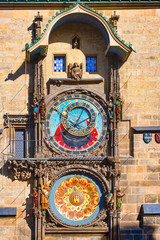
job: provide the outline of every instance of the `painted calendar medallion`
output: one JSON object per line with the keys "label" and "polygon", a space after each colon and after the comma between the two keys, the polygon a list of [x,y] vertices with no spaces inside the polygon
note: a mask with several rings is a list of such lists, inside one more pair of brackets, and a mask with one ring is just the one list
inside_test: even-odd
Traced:
{"label": "painted calendar medallion", "polygon": [[56,100],[50,107],[48,111],[46,120],[45,127],[46,136],[50,145],[59,151],[67,154],[68,155],[83,155],[89,152],[94,151],[97,147],[101,148],[103,142],[105,141],[107,133],[107,115],[105,111],[98,101],[91,97],[83,94],[67,94],[62,97],[56,99]]}
{"label": "painted calendar medallion", "polygon": [[59,179],[53,186],[50,195],[50,202],[51,208],[56,216],[63,221],[67,223],[75,225],[78,224],[83,224],[88,222],[95,218],[98,214],[102,206],[102,192],[98,184],[92,179],[88,177],[81,175],[69,175],[71,176],[66,176]]}

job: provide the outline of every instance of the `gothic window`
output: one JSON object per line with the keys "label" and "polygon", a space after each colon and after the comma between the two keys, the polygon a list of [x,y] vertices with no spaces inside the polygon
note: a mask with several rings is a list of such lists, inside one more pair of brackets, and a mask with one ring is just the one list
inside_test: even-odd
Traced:
{"label": "gothic window", "polygon": [[80,39],[78,37],[74,37],[72,40],[72,49],[80,49]]}
{"label": "gothic window", "polygon": [[89,73],[97,72],[97,57],[95,56],[89,57],[91,56],[87,56],[86,59],[86,72],[91,72]]}
{"label": "gothic window", "polygon": [[55,56],[54,59],[54,72],[64,72],[65,70],[65,56]]}
{"label": "gothic window", "polygon": [[25,129],[15,129],[15,158],[25,158]]}

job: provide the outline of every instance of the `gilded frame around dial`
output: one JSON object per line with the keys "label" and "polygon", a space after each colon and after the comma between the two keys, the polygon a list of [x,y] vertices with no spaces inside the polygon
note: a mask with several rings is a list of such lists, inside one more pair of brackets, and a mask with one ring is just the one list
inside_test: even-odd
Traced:
{"label": "gilded frame around dial", "polygon": [[63,222],[70,225],[75,225],[86,224],[90,222],[97,217],[102,208],[104,199],[102,190],[98,182],[89,176],[87,176],[80,174],[73,174],[67,175],[62,177],[55,182],[51,190],[49,199],[51,211],[54,212],[54,215]]}
{"label": "gilded frame around dial", "polygon": [[90,94],[83,93],[83,91],[78,91],[76,90],[71,92],[63,92],[63,94],[57,95],[50,105],[47,112],[46,116],[45,129],[46,141],[50,148],[56,152],[74,156],[83,155],[87,155],[93,152],[101,149],[107,137],[108,130],[107,111],[107,104],[102,99],[91,92],[89,92]]}

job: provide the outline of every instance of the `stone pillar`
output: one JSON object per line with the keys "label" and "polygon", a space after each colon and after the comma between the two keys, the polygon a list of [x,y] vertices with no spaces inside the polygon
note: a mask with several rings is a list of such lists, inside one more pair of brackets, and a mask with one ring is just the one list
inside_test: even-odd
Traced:
{"label": "stone pillar", "polygon": [[112,230],[113,226],[113,210],[110,210],[109,213],[109,240],[113,240],[113,235],[111,234],[113,234]]}
{"label": "stone pillar", "polygon": [[120,240],[120,220],[121,210],[117,210],[117,240]]}

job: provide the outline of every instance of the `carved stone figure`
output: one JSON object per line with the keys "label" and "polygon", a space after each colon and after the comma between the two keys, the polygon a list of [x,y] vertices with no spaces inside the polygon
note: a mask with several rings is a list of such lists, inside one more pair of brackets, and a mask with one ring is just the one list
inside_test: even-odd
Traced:
{"label": "carved stone figure", "polygon": [[109,191],[111,190],[109,190],[105,197],[106,197],[107,209],[111,210],[112,208],[113,210],[113,205],[114,201],[113,198],[113,194]]}
{"label": "carved stone figure", "polygon": [[33,190],[34,191],[33,194],[30,195],[33,197],[33,209],[37,208],[38,206],[38,193],[35,187]]}
{"label": "carved stone figure", "polygon": [[44,186],[41,180],[41,192],[42,190],[41,203],[42,209],[47,209],[48,205],[47,207],[48,195],[49,189],[49,185],[51,181],[48,181]]}
{"label": "carved stone figure", "polygon": [[122,204],[122,197],[126,194],[121,194],[121,188],[118,188],[117,190],[116,199],[116,203],[117,209],[119,209],[120,211]]}
{"label": "carved stone figure", "polygon": [[110,99],[109,102],[108,110],[109,114],[109,118],[112,119],[113,119],[114,105],[112,101],[112,99]]}
{"label": "carved stone figure", "polygon": [[120,97],[118,97],[116,101],[116,110],[117,118],[120,119],[122,110],[122,101]]}
{"label": "carved stone figure", "polygon": [[82,64],[82,62],[79,66],[78,63],[74,63],[72,67],[72,64],[69,64],[69,76],[70,78],[74,78],[76,80],[80,80],[82,77],[82,72],[83,74],[82,67],[83,69]]}
{"label": "carved stone figure", "polygon": [[38,119],[39,111],[39,103],[36,98],[33,100],[34,105],[33,103],[32,108],[33,106],[34,119]]}
{"label": "carved stone figure", "polygon": [[40,110],[41,118],[44,119],[45,119],[46,111],[46,105],[44,99],[43,97],[40,103]]}

